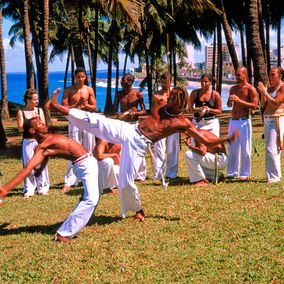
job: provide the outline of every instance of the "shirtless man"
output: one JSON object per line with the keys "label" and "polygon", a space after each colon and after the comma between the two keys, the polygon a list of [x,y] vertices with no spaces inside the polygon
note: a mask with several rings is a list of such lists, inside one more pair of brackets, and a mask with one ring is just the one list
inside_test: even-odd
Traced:
{"label": "shirtless man", "polygon": [[61,105],[57,102],[57,98],[60,88],[58,88],[53,93],[51,100],[51,104],[54,109],[67,116],[68,120],[77,126],[93,133],[95,136],[113,143],[122,145],[120,169],[119,182],[118,187],[120,199],[122,217],[125,217],[126,212],[129,210],[136,212],[135,217],[135,221],[144,221],[144,216],[138,190],[134,182],[141,160],[144,158],[146,149],[153,143],[174,133],[187,131],[194,139],[208,146],[217,144],[228,140],[231,141],[235,139],[238,134],[234,132],[229,138],[209,138],[198,131],[189,119],[184,116],[183,113],[187,106],[187,92],[181,88],[172,88],[167,105],[160,107],[155,107],[152,114],[137,124],[130,124],[120,120],[107,118],[99,114],[83,111],[76,109],[70,109]]}
{"label": "shirtless man", "polygon": [[[139,91],[132,88],[135,79],[134,75],[130,74],[126,74],[122,76],[121,82],[122,90],[117,93],[116,99],[114,105],[114,109],[118,111],[118,107],[120,104],[120,112],[117,117],[118,119],[130,122],[138,121],[138,116],[146,114],[146,109],[145,107],[143,94]],[[141,181],[143,182],[146,178],[146,159],[144,158],[141,163],[139,170],[136,177],[136,181]],[[137,109],[140,108],[140,110]]]}
{"label": "shirtless man", "polygon": [[[75,79],[75,85],[72,86],[65,89],[63,94],[62,103],[65,106],[71,108],[76,108],[92,112],[96,112],[96,102],[94,92],[92,88],[83,84],[87,78],[86,72],[84,68],[79,67],[74,71]],[[69,137],[81,143],[89,153],[92,153],[95,145],[95,138],[92,134],[78,128],[70,123],[68,129]],[[73,170],[72,163],[68,161],[68,166],[64,181],[64,186],[61,190],[61,192],[68,192],[71,188],[72,185],[76,185],[80,181],[74,176]]]}
{"label": "shirtless man", "polygon": [[261,94],[261,105],[264,110],[264,127],[266,147],[266,170],[267,182],[270,183],[279,182],[281,178],[281,152],[283,145],[284,123],[284,85],[283,81],[284,77],[284,72],[282,68],[278,66],[275,66],[271,68],[269,76],[270,82],[270,87],[268,88],[260,82],[258,85],[258,89]]}
{"label": "shirtless man", "polygon": [[[166,176],[171,179],[177,177],[178,169],[178,165],[179,133],[174,133],[168,137],[157,141],[154,145],[154,180],[160,180],[164,174],[166,166]],[[166,105],[170,92],[170,81],[168,78],[167,74],[162,74],[160,78],[160,82],[161,88],[157,93],[153,95],[152,106],[152,110],[158,106],[162,106]],[[167,153],[167,160],[166,157],[166,151]]]}
{"label": "shirtless man", "polygon": [[85,150],[81,144],[66,136],[57,134],[48,134],[48,130],[45,124],[38,118],[36,116],[29,121],[30,126],[28,128],[30,133],[39,142],[34,155],[25,168],[22,169],[12,180],[2,187],[0,189],[0,198],[5,196],[14,188],[24,180],[32,171],[39,172],[46,164],[49,157],[55,156],[70,160],[73,164],[75,176],[81,180],[82,180],[84,188],[84,194],[70,215],[61,226],[58,230],[55,236],[55,240],[62,242],[68,242],[81,230],[85,227],[98,203],[100,195],[99,194],[97,174],[98,174],[97,166],[97,162],[95,158]]}
{"label": "shirtless man", "polygon": [[236,80],[238,84],[231,87],[227,104],[228,107],[232,107],[231,118],[229,124],[228,135],[231,135],[235,129],[239,129],[240,135],[233,143],[229,144],[228,150],[228,154],[227,177],[232,178],[239,178],[242,180],[248,179],[251,173],[251,150],[252,136],[251,111],[258,107],[258,95],[256,90],[247,80],[247,68],[242,66],[236,70]]}
{"label": "shirtless man", "polygon": [[[224,143],[222,143],[212,146],[207,146],[189,137],[187,137],[184,141],[187,146],[189,150],[185,154],[188,172],[189,178],[192,183],[197,186],[203,186],[208,184],[208,179],[212,181],[215,177],[215,172],[217,175],[217,181],[223,174],[218,170],[223,170],[227,164],[227,158],[226,149]],[[211,132],[200,129],[200,132],[209,137],[218,137]]]}
{"label": "shirtless man", "polygon": [[[143,94],[139,91],[132,88],[135,78],[132,74],[126,74],[122,76],[121,82],[122,90],[118,92],[115,101],[114,106],[114,108],[117,112],[119,104],[120,106],[120,113],[119,113],[117,118],[122,120],[133,121],[137,120],[138,119],[138,115],[141,115],[146,114],[146,109],[145,107]],[[140,110],[138,110],[138,107],[140,107]]]}
{"label": "shirtless man", "polygon": [[99,139],[96,144],[93,153],[98,162],[98,177],[99,189],[102,194],[107,193],[105,194],[116,195],[118,194],[113,189],[118,186],[119,165],[120,159],[121,145],[109,143],[105,140]]}

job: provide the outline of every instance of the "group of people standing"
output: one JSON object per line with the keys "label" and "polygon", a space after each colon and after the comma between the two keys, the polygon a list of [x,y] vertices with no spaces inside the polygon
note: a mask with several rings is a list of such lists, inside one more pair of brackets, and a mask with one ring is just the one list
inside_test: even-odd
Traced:
{"label": "group of people standing", "polygon": [[[145,152],[154,147],[154,179],[161,179],[165,170],[169,179],[177,177],[179,133],[186,134],[185,142],[189,150],[185,153],[190,182],[199,185],[207,185],[210,174],[224,168],[228,162],[227,177],[245,179],[249,178],[251,171],[251,139],[252,135],[251,110],[258,108],[258,95],[256,90],[247,80],[247,71],[245,67],[239,67],[236,71],[237,84],[231,88],[227,104],[232,110],[227,138],[220,138],[220,127],[218,116],[222,111],[221,96],[212,89],[213,78],[206,74],[201,77],[201,88],[192,92],[189,97],[185,89],[177,87],[170,89],[170,81],[165,75],[161,77],[161,90],[153,95],[151,114],[142,120],[136,121],[139,115],[146,114],[143,96],[140,92],[133,89],[134,75],[125,74],[121,79],[122,89],[117,96],[116,105],[120,104],[120,112],[114,120],[95,113],[96,107],[95,97],[92,88],[84,85],[86,74],[84,69],[78,68],[75,72],[76,85],[64,90],[62,105],[56,101],[60,89],[55,90],[48,104],[55,110],[67,116],[69,123],[69,139],[61,135],[48,134],[42,111],[37,105],[38,101],[36,92],[28,90],[25,95],[27,104],[18,114],[18,125],[23,134],[23,162],[26,158],[26,166],[12,181],[0,188],[0,198],[5,196],[12,188],[25,179],[24,197],[29,197],[33,195],[36,187],[39,194],[47,194],[49,187],[47,167],[47,157],[58,156],[69,160],[67,175],[73,178],[66,179],[62,191],[66,192],[80,180],[84,183],[84,195],[71,214],[57,232],[56,239],[60,241],[68,241],[85,226],[98,203],[101,193],[113,193],[112,189],[118,186],[122,217],[128,210],[135,211],[135,221],[143,221],[145,216],[135,180],[143,180],[146,176]],[[261,105],[264,109],[265,136],[266,142],[266,169],[268,183],[280,181],[281,173],[280,160],[283,132],[284,99],[283,70],[278,67],[272,67],[270,74],[271,85],[268,89],[262,84],[257,85],[261,96]],[[192,121],[185,113],[195,113]],[[228,141],[228,156],[224,145]],[[95,137],[99,139],[95,147]],[[132,121],[131,125],[123,120]]]}

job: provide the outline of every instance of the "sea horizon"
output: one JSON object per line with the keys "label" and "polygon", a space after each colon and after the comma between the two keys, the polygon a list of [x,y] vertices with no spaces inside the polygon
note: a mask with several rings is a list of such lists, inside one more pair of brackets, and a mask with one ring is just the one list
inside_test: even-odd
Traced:
{"label": "sea horizon", "polygon": [[[26,72],[7,72],[7,94],[9,102],[17,103],[22,105],[24,104],[23,99],[24,92],[26,91]],[[107,74],[107,69],[102,69],[97,71],[96,93],[97,107],[98,111],[102,112],[104,109],[106,100],[107,82],[106,84]],[[59,100],[61,100],[63,92],[64,84],[64,79],[65,71],[48,71],[48,82],[49,80],[48,92],[50,97],[54,89],[62,88],[59,94]],[[222,84],[222,107],[224,110],[228,109],[226,104],[230,85]],[[186,88],[189,94],[192,90],[200,88],[200,82],[196,81],[190,81]],[[144,95],[144,101],[146,109],[149,109],[149,103],[148,92],[147,87],[142,90],[142,94]],[[72,86],[71,77],[71,73],[69,70],[68,75],[67,87]],[[112,87],[112,103],[114,103],[115,89],[115,85],[113,82]],[[133,85],[134,89],[139,89],[140,80],[136,80]],[[115,78],[116,73],[114,70],[112,73],[112,78]],[[120,76],[123,74],[123,70],[120,70],[119,74]],[[121,86],[119,84],[119,90],[121,90]],[[87,74],[88,76],[88,69]]]}

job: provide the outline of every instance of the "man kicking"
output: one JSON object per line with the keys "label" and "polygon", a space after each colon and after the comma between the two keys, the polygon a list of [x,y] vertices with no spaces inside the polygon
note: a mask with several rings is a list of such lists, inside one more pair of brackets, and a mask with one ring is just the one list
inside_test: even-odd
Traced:
{"label": "man kicking", "polygon": [[100,196],[98,186],[98,174],[97,161],[81,144],[70,138],[63,135],[55,134],[48,134],[48,127],[37,117],[30,119],[26,127],[29,132],[39,143],[37,147],[34,155],[26,167],[21,170],[12,180],[2,187],[0,187],[0,198],[6,196],[13,188],[19,184],[33,171],[39,173],[45,166],[49,157],[54,156],[64,158],[71,161],[73,165],[75,175],[82,181],[84,189],[84,194],[70,215],[61,226],[58,230],[55,236],[55,240],[62,242],[67,242],[86,226],[91,216],[99,201]]}
{"label": "man kicking", "polygon": [[188,118],[186,118],[183,114],[187,106],[187,93],[183,88],[176,87],[171,90],[167,104],[161,107],[157,106],[153,109],[152,115],[134,125],[119,120],[107,118],[102,115],[73,108],[68,108],[63,106],[57,102],[57,98],[60,88],[55,90],[51,99],[51,104],[54,109],[67,116],[68,120],[79,128],[84,129],[94,134],[95,136],[113,143],[122,145],[122,149],[120,163],[120,172],[118,184],[122,217],[125,217],[126,212],[129,210],[136,212],[135,221],[144,221],[144,216],[138,190],[134,182],[140,165],[148,146],[153,143],[176,132],[187,132],[196,140],[208,146],[212,146],[225,141],[233,141],[237,135],[235,132],[230,138],[209,138],[198,131]]}

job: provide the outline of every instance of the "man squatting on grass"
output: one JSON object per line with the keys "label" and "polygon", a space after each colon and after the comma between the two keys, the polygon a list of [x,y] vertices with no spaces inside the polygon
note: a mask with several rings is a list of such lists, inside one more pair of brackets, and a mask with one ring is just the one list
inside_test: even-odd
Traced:
{"label": "man squatting on grass", "polygon": [[27,128],[33,138],[37,140],[38,144],[34,155],[25,168],[22,169],[12,180],[2,187],[0,187],[0,198],[6,196],[10,190],[11,190],[25,179],[34,170],[35,175],[40,174],[41,171],[45,166],[49,157],[54,156],[64,158],[71,161],[73,165],[74,174],[82,181],[84,189],[84,194],[70,215],[61,226],[58,230],[55,236],[55,240],[63,242],[68,242],[81,230],[85,227],[98,203],[100,196],[98,186],[98,171],[96,159],[78,142],[66,136],[57,134],[48,134],[48,128],[37,116],[28,120],[29,126],[27,124]]}
{"label": "man squatting on grass", "polygon": [[143,159],[148,145],[177,132],[186,132],[197,141],[208,146],[212,146],[227,141],[233,141],[239,133],[234,132],[230,138],[224,138],[210,137],[206,135],[206,131],[201,133],[183,113],[187,106],[187,93],[184,89],[176,87],[171,90],[167,104],[161,107],[157,106],[154,108],[152,114],[145,119],[135,125],[115,119],[111,119],[99,114],[63,106],[57,102],[57,98],[60,88],[55,90],[51,99],[51,104],[54,109],[67,116],[68,120],[76,126],[92,133],[97,137],[103,139],[115,144],[122,144],[122,149],[120,163],[120,173],[118,183],[122,217],[125,217],[126,212],[129,210],[136,212],[135,221],[143,221],[145,216],[142,208],[138,190],[134,182],[137,175],[138,170]]}

